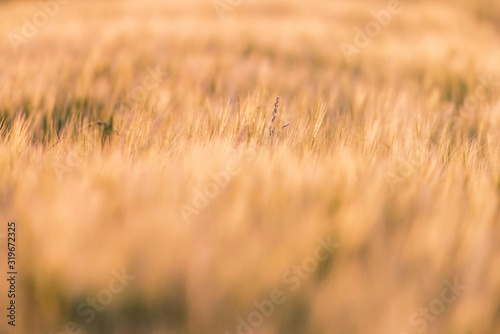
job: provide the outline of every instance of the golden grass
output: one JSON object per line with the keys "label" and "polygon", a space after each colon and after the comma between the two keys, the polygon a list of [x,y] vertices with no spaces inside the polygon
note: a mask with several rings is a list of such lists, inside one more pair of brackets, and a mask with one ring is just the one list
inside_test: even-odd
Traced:
{"label": "golden grass", "polygon": [[[427,333],[495,333],[500,331],[499,193],[500,189],[500,70],[498,66],[500,38],[500,7],[493,1],[402,1],[405,9],[357,56],[348,63],[338,45],[353,41],[354,28],[371,21],[370,11],[386,9],[387,1],[243,1],[221,21],[210,1],[72,1],[64,6],[45,28],[15,53],[6,38],[0,40],[0,222],[16,221],[19,226],[19,296],[18,333],[60,333],[68,321],[76,321],[83,333],[237,333],[238,320],[255,310],[254,301],[266,299],[275,288],[287,291],[287,300],[253,333],[417,333],[408,317],[440,296],[444,280],[457,278],[467,289],[426,327]],[[87,325],[75,311],[78,305],[107,286],[111,272],[125,267],[136,279]],[[329,235],[341,246],[292,293],[282,279],[283,273],[313,254],[318,238]],[[4,36],[22,27],[22,18],[39,10],[37,3],[10,1],[0,4],[0,34]],[[218,174],[228,171],[229,162],[236,172],[201,209],[194,208],[193,200]],[[486,94],[474,108],[463,105],[487,80]],[[0,332],[10,332],[3,311]],[[184,208],[195,209],[186,223]],[[143,91],[145,80],[156,84]],[[151,70],[161,79],[151,81]]]}

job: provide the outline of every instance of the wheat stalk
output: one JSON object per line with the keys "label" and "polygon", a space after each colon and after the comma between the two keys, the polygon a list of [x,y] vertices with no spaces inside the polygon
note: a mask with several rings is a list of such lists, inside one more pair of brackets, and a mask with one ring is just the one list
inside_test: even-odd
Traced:
{"label": "wheat stalk", "polygon": [[321,102],[319,106],[318,111],[316,117],[315,124],[313,132],[313,139],[315,139],[317,135],[324,120],[327,110],[327,105],[325,102]]}
{"label": "wheat stalk", "polygon": [[272,114],[272,118],[270,123],[271,123],[269,127],[269,136],[272,137],[274,136],[275,130],[275,125],[274,123],[277,116],[277,114],[279,103],[279,96],[277,96],[276,100]]}

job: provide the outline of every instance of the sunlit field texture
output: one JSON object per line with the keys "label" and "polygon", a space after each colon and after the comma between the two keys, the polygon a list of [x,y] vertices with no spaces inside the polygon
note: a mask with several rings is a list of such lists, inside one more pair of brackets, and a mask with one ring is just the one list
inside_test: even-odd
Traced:
{"label": "sunlit field texture", "polygon": [[[500,152],[500,3],[494,0],[464,1],[225,0],[157,1],[43,1],[0,1],[0,193],[1,333],[154,333],[327,334],[500,333],[500,228],[499,224]],[[8,325],[7,222],[16,222],[16,327]]]}

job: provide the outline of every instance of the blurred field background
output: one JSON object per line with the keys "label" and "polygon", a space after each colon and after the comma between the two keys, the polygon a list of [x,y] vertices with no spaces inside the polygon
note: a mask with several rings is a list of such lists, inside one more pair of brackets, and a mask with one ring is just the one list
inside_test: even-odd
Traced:
{"label": "blurred field background", "polygon": [[[79,333],[238,333],[238,317],[246,318],[274,289],[287,289],[281,275],[313,254],[318,238],[330,237],[341,246],[259,326],[243,333],[440,333],[500,333],[500,250],[499,241],[500,143],[500,2],[492,0],[401,1],[402,9],[370,44],[348,62],[339,45],[353,42],[355,31],[373,20],[371,11],[386,10],[389,1],[245,0],[229,9],[221,20],[211,0],[161,1],[70,1],[16,52],[6,36],[21,32],[23,21],[41,10],[38,1],[0,1],[0,66],[0,210],[1,234],[7,233],[7,221],[18,223],[18,315],[16,329],[10,328],[2,310],[1,333],[61,333],[69,321],[77,322]],[[112,271],[124,269],[136,278],[87,324],[76,311],[78,305],[108,286]],[[440,295],[444,281],[456,279],[467,289],[421,332],[408,319]],[[186,221],[185,209],[216,174],[224,171],[231,160],[241,168],[209,203]],[[276,96],[280,96],[275,133],[271,138],[268,131]],[[2,272],[6,273],[6,240],[0,240]],[[1,279],[2,309],[7,308],[7,282]],[[154,68],[157,84],[139,90]],[[466,107],[486,81],[474,108]]]}

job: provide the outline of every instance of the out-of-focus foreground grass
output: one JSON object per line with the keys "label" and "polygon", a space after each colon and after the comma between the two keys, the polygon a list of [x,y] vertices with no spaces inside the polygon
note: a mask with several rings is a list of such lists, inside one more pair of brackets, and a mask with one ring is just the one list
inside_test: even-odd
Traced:
{"label": "out-of-focus foreground grass", "polygon": [[[61,6],[52,19],[14,50],[7,35],[20,32],[25,21],[41,10],[37,2],[9,1],[0,3],[0,75],[0,223],[5,234],[8,220],[18,223],[18,322],[14,332],[2,312],[0,332],[60,333],[71,320],[85,333],[237,333],[241,318],[245,320],[277,288],[287,297],[259,326],[241,328],[240,333],[418,333],[499,333],[500,325],[499,193],[500,189],[500,9],[496,1],[401,1],[402,10],[348,61],[339,45],[354,42],[355,30],[374,20],[371,12],[388,9],[387,1],[354,1],[242,0],[220,18],[211,1],[73,1]],[[80,305],[97,296],[122,269],[136,277],[91,317],[78,311]],[[299,287],[291,292],[289,269],[314,255],[319,239],[329,237],[341,246],[309,272],[298,276]],[[467,287],[438,313],[445,279]],[[272,138],[268,129],[276,97],[280,99]],[[0,240],[2,273],[6,272],[6,239]],[[1,279],[2,310],[6,308],[6,280]],[[431,314],[421,315],[430,306]]]}

